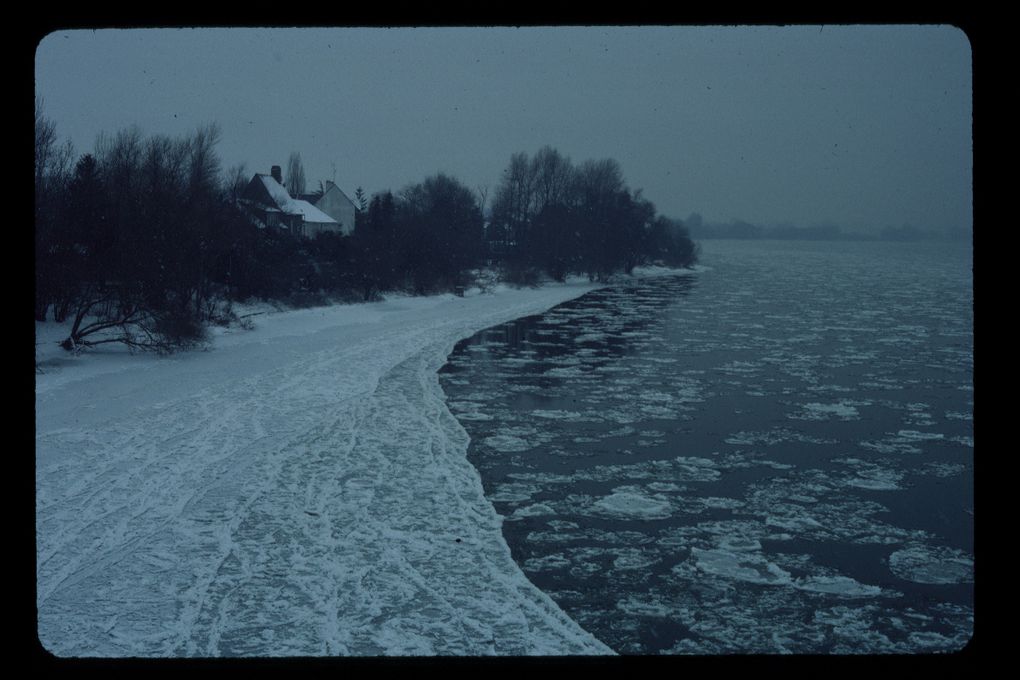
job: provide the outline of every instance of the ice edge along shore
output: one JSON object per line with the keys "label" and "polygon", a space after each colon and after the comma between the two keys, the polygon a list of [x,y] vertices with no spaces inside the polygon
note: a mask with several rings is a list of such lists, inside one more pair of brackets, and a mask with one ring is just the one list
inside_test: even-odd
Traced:
{"label": "ice edge along shore", "polygon": [[578,280],[531,290],[497,289],[491,296],[398,298],[382,303],[268,315],[254,332],[216,338],[215,349],[167,359],[133,356],[82,357],[85,371],[72,367],[38,376],[36,406],[37,599],[40,641],[57,656],[105,656],[605,654],[613,652],[567,617],[551,599],[532,585],[512,560],[496,514],[466,456],[469,437],[446,407],[437,373],[457,341],[487,327],[544,310],[600,287]]}

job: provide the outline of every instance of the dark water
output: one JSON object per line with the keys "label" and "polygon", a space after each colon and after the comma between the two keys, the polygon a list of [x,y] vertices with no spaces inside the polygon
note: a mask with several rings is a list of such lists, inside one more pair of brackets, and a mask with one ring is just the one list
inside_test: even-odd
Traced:
{"label": "dark water", "polygon": [[973,632],[973,296],[970,248],[938,244],[708,242],[704,243],[703,270],[686,275],[632,282],[602,289],[538,315],[488,329],[459,344],[439,375],[451,409],[473,438],[468,457],[481,473],[487,495],[505,519],[504,534],[523,571],[579,623],[620,653],[906,653],[960,650]]}

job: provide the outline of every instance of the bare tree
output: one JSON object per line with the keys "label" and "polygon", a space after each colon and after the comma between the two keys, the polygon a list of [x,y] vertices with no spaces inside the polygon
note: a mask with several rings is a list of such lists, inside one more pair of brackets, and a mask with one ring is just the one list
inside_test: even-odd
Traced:
{"label": "bare tree", "polygon": [[522,238],[534,214],[535,179],[534,167],[525,152],[519,152],[512,155],[510,163],[503,173],[501,184],[497,188],[492,207],[493,221],[506,231],[508,238],[518,240]]}
{"label": "bare tree", "polygon": [[243,162],[229,168],[226,172],[226,189],[231,200],[235,201],[240,198],[248,183],[249,179],[246,164]]}
{"label": "bare tree", "polygon": [[296,152],[292,152],[288,160],[286,183],[287,189],[291,196],[295,197],[306,192],[306,181],[300,154]]}
{"label": "bare tree", "polygon": [[212,196],[217,194],[219,189],[220,162],[215,148],[221,137],[220,128],[215,122],[198,128],[187,141],[189,147],[188,170],[189,177],[188,182],[190,192],[194,195]]}
{"label": "bare tree", "polygon": [[537,152],[532,161],[532,172],[534,179],[534,213],[538,214],[547,206],[567,204],[574,172],[570,159],[561,155],[558,151],[549,146],[545,146]]}
{"label": "bare tree", "polygon": [[66,196],[66,186],[70,182],[73,148],[69,140],[62,144],[58,140],[55,123],[44,116],[41,101],[37,99],[35,105],[35,149],[34,187],[35,201],[34,224],[35,258],[35,318],[41,321],[45,320],[48,308],[68,293],[67,274],[61,244],[63,240],[61,232],[60,215]]}
{"label": "bare tree", "polygon": [[62,144],[58,142],[55,123],[44,115],[41,100],[36,100],[35,107],[35,177],[37,196],[40,191],[45,193],[55,179],[64,177],[68,175],[74,153],[73,147],[69,139]]}
{"label": "bare tree", "polygon": [[483,184],[476,187],[476,192],[478,196],[478,206],[483,216],[486,214],[487,199],[489,191],[489,186]]}

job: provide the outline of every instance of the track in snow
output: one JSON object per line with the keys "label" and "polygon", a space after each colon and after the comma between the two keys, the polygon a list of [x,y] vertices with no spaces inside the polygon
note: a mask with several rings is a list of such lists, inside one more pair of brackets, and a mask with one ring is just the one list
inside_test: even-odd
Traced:
{"label": "track in snow", "polygon": [[[611,651],[565,616],[550,599],[531,585],[513,562],[500,532],[500,519],[484,497],[477,473],[465,458],[469,438],[446,408],[436,373],[457,340],[481,328],[541,310],[588,289],[583,287],[501,292],[505,298],[484,296],[395,312],[379,323],[285,338],[245,354],[246,370],[217,373],[218,349],[181,368],[157,359],[153,370],[67,384],[37,400],[37,598],[40,641],[58,656],[242,656],[589,654]],[[137,405],[115,393],[127,380],[139,394]],[[152,382],[152,390],[138,389],[138,381]]]}

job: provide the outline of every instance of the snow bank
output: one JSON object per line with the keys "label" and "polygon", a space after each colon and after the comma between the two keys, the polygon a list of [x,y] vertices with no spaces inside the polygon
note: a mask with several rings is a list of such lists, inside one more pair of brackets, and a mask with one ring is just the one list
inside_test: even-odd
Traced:
{"label": "snow bank", "polygon": [[[458,340],[491,325],[539,312],[596,287],[577,280],[536,289],[497,289],[466,297],[394,298],[380,303],[261,314],[253,331],[216,331],[208,349],[162,358],[113,350],[74,357],[50,353],[49,344],[37,345],[36,418],[37,565],[39,640],[58,656],[110,656],[602,654],[611,651],[575,623],[522,575],[501,535],[501,520],[484,496],[479,476],[466,459],[468,436],[448,410],[436,373]],[[40,343],[54,330],[44,323],[36,335]]]}

